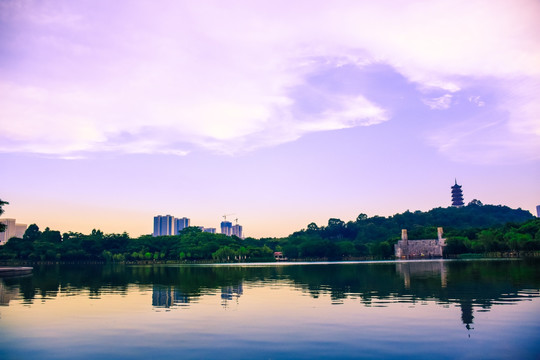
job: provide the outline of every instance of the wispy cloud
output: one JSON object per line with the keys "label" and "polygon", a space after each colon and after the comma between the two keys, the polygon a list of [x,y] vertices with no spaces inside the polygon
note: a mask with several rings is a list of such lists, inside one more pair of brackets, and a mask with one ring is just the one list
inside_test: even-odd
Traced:
{"label": "wispy cloud", "polygon": [[[293,2],[215,1],[112,2],[28,1],[0,2],[0,126],[0,151],[34,152],[68,157],[100,151],[184,154],[197,147],[225,153],[235,153],[295,140],[307,133],[378,124],[389,119],[389,111],[370,99],[369,92],[352,89],[330,92],[308,81],[310,77],[328,67],[354,66],[360,68],[371,63],[387,64],[423,89],[421,96],[432,109],[445,109],[450,106],[453,95],[486,77],[507,81],[513,88],[500,87],[500,97],[507,100],[501,105],[509,114],[505,129],[515,132],[529,131],[539,137],[538,108],[528,91],[540,83],[540,26],[535,14],[540,12],[538,1],[432,1],[297,1]],[[306,108],[304,94],[298,89],[309,89],[313,93],[321,92],[318,103]],[[429,89],[444,90],[453,94],[431,94]],[[516,78],[528,78],[527,85],[516,82]]]}
{"label": "wispy cloud", "polygon": [[423,102],[432,109],[442,110],[447,109],[451,106],[452,99],[452,95],[450,94],[446,94],[440,97],[439,97],[427,99],[422,99]]}
{"label": "wispy cloud", "polygon": [[482,100],[480,96],[469,96],[468,101],[475,104],[480,107],[481,107],[485,106],[485,102]]}

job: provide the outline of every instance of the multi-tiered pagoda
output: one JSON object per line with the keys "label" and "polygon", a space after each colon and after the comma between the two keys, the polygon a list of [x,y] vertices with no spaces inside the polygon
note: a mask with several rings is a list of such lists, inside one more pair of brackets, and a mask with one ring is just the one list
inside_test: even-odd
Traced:
{"label": "multi-tiered pagoda", "polygon": [[464,205],[463,198],[463,193],[461,188],[462,186],[457,184],[457,180],[455,180],[455,185],[451,187],[452,191],[451,190],[452,196],[452,206],[457,207],[461,207]]}

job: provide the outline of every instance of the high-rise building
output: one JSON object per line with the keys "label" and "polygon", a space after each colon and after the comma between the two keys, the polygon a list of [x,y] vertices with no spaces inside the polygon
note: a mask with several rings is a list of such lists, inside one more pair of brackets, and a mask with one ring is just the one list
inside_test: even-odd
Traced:
{"label": "high-rise building", "polygon": [[227,236],[231,236],[232,234],[232,223],[228,221],[222,221],[221,224],[221,233],[227,235]]}
{"label": "high-rise building", "polygon": [[233,224],[231,231],[232,235],[234,235],[240,238],[242,238],[243,237],[242,232],[242,226],[238,224],[234,225]]}
{"label": "high-rise building", "polygon": [[540,205],[537,205],[536,208],[537,213],[537,217],[540,218]]}
{"label": "high-rise building", "polygon": [[22,238],[27,228],[27,224],[17,224],[15,219],[6,218],[4,219],[0,219],[0,223],[5,224],[6,226],[5,231],[0,233],[0,245],[4,245],[7,241],[13,237]]}
{"label": "high-rise building", "polygon": [[154,227],[153,236],[158,236],[173,235],[174,233],[174,220],[175,220],[173,216],[169,215],[161,216],[163,215],[159,215],[154,217]]}
{"label": "high-rise building", "polygon": [[185,217],[181,218],[177,218],[174,220],[175,226],[174,230],[174,234],[177,234],[185,228],[189,227],[190,225],[190,219]]}
{"label": "high-rise building", "polygon": [[463,198],[463,193],[461,188],[462,186],[457,184],[457,180],[455,180],[455,185],[451,187],[452,201],[452,206],[457,207],[461,207],[464,205]]}
{"label": "high-rise building", "polygon": [[214,234],[216,233],[216,228],[203,228],[202,231],[205,232],[211,233]]}

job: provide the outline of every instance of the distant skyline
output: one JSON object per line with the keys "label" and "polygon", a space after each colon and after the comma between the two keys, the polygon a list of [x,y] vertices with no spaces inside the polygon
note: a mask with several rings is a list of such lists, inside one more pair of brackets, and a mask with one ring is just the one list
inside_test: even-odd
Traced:
{"label": "distant skyline", "polygon": [[95,227],[109,233],[152,234],[155,214],[185,214],[194,223],[218,228],[223,214],[234,213],[244,227],[245,237],[285,236],[314,222],[325,226],[330,217],[353,221],[359,213],[384,216],[451,205],[451,189],[455,178],[462,187],[465,204],[476,198],[486,204],[501,204],[535,213],[540,201],[540,20],[540,2],[534,0],[436,1],[260,1],[132,1],[5,0],[0,2],[0,197],[9,203],[3,216],[26,224],[87,233]]}

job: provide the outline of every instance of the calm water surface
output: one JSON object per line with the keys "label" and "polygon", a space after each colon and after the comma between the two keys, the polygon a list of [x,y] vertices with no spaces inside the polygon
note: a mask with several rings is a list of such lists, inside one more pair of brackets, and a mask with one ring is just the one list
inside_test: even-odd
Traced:
{"label": "calm water surface", "polygon": [[145,359],[162,357],[206,359],[223,358],[247,359],[314,358],[485,359],[540,359],[540,263],[536,261],[477,261],[342,263],[197,266],[171,265],[139,266],[36,266],[32,277],[0,279],[0,359],[91,359],[98,358]]}

